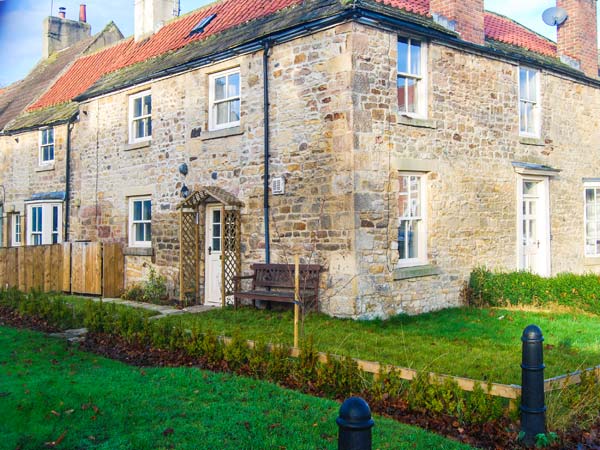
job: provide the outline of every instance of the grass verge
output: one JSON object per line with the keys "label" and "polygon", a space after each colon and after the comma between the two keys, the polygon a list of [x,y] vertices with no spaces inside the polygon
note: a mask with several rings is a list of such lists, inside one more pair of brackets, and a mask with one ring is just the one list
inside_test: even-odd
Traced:
{"label": "grass verge", "polygon": [[[0,326],[0,418],[0,430],[5,448],[38,449],[55,442],[55,448],[142,449],[200,449],[337,449],[335,418],[339,407],[337,403],[286,390],[269,383],[223,374],[215,374],[191,368],[136,368],[70,348],[63,342],[35,332]],[[464,449],[468,447],[416,428],[403,425],[387,419],[377,418],[374,433],[374,449]]]}
{"label": "grass verge", "polygon": [[[304,335],[313,337],[315,348],[321,351],[413,368],[495,382],[520,384],[521,335],[524,328],[531,323],[541,326],[545,337],[546,378],[600,364],[600,319],[596,316],[582,313],[546,311],[542,312],[488,308],[457,308],[416,316],[399,316],[386,321],[357,321],[336,319],[320,314],[309,314],[304,323]],[[237,330],[244,339],[257,340],[291,345],[293,340],[293,316],[291,312],[275,312],[243,308],[236,310],[228,309],[212,311],[198,315],[190,314],[163,319],[172,322],[182,321],[187,328],[197,324],[203,329],[210,329],[219,334],[231,336]]]}

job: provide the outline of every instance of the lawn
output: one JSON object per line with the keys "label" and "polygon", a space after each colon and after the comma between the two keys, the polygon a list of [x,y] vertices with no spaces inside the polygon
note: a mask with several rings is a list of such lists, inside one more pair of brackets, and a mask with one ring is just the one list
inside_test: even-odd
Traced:
{"label": "lawn", "polygon": [[[545,338],[546,378],[600,364],[600,317],[588,314],[565,311],[533,311],[494,309],[457,308],[416,316],[399,316],[386,321],[357,321],[336,319],[320,314],[310,314],[305,321],[305,335],[313,337],[316,349],[322,351],[422,370],[511,384],[520,384],[521,336],[524,328],[533,322],[542,328]],[[164,320],[184,322],[185,326],[200,325],[204,330],[211,329],[219,334],[231,336],[237,329],[244,338],[291,345],[293,340],[293,317],[291,312],[273,312],[243,308],[236,310],[214,310],[204,314],[176,316]]]}
{"label": "lawn", "polygon": [[[273,449],[337,449],[337,427],[334,423],[340,404],[283,389],[269,383],[225,374],[216,374],[192,368],[137,368],[76,350],[65,343],[36,332],[0,327],[0,432],[3,449],[43,449],[53,442],[55,448],[102,449]],[[463,449],[470,448],[419,429],[376,417],[374,432],[374,449]]]}

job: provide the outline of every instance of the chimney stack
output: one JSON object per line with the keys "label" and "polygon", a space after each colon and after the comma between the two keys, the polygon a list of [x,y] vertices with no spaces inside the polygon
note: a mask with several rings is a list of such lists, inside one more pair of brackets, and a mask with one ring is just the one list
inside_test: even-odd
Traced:
{"label": "chimney stack", "polygon": [[80,21],[66,19],[66,9],[63,7],[59,8],[59,17],[50,16],[43,20],[43,41],[42,46],[43,54],[43,58],[47,58],[54,53],[69,47],[81,40],[87,37],[91,36],[91,25],[85,22],[85,5],[83,5],[83,21],[82,18],[82,12],[80,8]]}
{"label": "chimney stack", "polygon": [[563,61],[575,66],[578,64],[580,69],[589,77],[598,78],[598,56],[597,33],[597,0],[557,0],[557,6],[566,10],[569,18],[562,24],[558,26],[558,34],[557,44],[559,56]]}
{"label": "chimney stack", "polygon": [[84,4],[80,4],[79,19],[80,22],[86,23],[87,21],[86,9],[86,5]]}
{"label": "chimney stack", "polygon": [[436,21],[446,24],[453,24],[454,31],[458,32],[463,40],[480,45],[485,44],[484,21],[484,0],[430,0],[430,12]]}
{"label": "chimney stack", "polygon": [[135,0],[135,40],[139,41],[158,31],[167,21],[175,17],[179,16],[180,4],[180,0]]}

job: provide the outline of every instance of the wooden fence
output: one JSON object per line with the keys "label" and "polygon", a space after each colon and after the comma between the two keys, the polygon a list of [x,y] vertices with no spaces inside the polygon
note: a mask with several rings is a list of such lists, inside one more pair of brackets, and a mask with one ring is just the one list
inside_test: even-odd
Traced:
{"label": "wooden fence", "polygon": [[0,287],[13,287],[25,292],[29,292],[33,289],[47,292],[55,291],[81,294],[100,295],[107,297],[117,297],[122,293],[124,286],[124,258],[120,244],[108,244],[85,242],[77,242],[52,245],[15,247],[11,248],[0,248]]}

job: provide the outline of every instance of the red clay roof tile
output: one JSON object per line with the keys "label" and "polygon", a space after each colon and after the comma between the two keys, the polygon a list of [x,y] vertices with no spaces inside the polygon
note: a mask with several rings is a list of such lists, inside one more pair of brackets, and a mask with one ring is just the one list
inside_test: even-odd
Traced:
{"label": "red clay roof tile", "polygon": [[[105,74],[182,47],[193,41],[199,40],[244,23],[273,13],[282,9],[300,4],[304,0],[274,0],[267,2],[260,0],[223,0],[173,20],[147,39],[137,42],[130,38],[116,45],[91,55],[80,58],[36,103],[30,106],[29,110],[46,107],[68,101],[83,93]],[[489,38],[528,49],[549,56],[556,56],[556,44],[504,17],[486,11],[485,20],[485,31]],[[429,0],[375,0],[386,5],[424,16],[429,15]],[[190,31],[204,18],[212,14],[217,14],[203,33],[190,36]]]}

